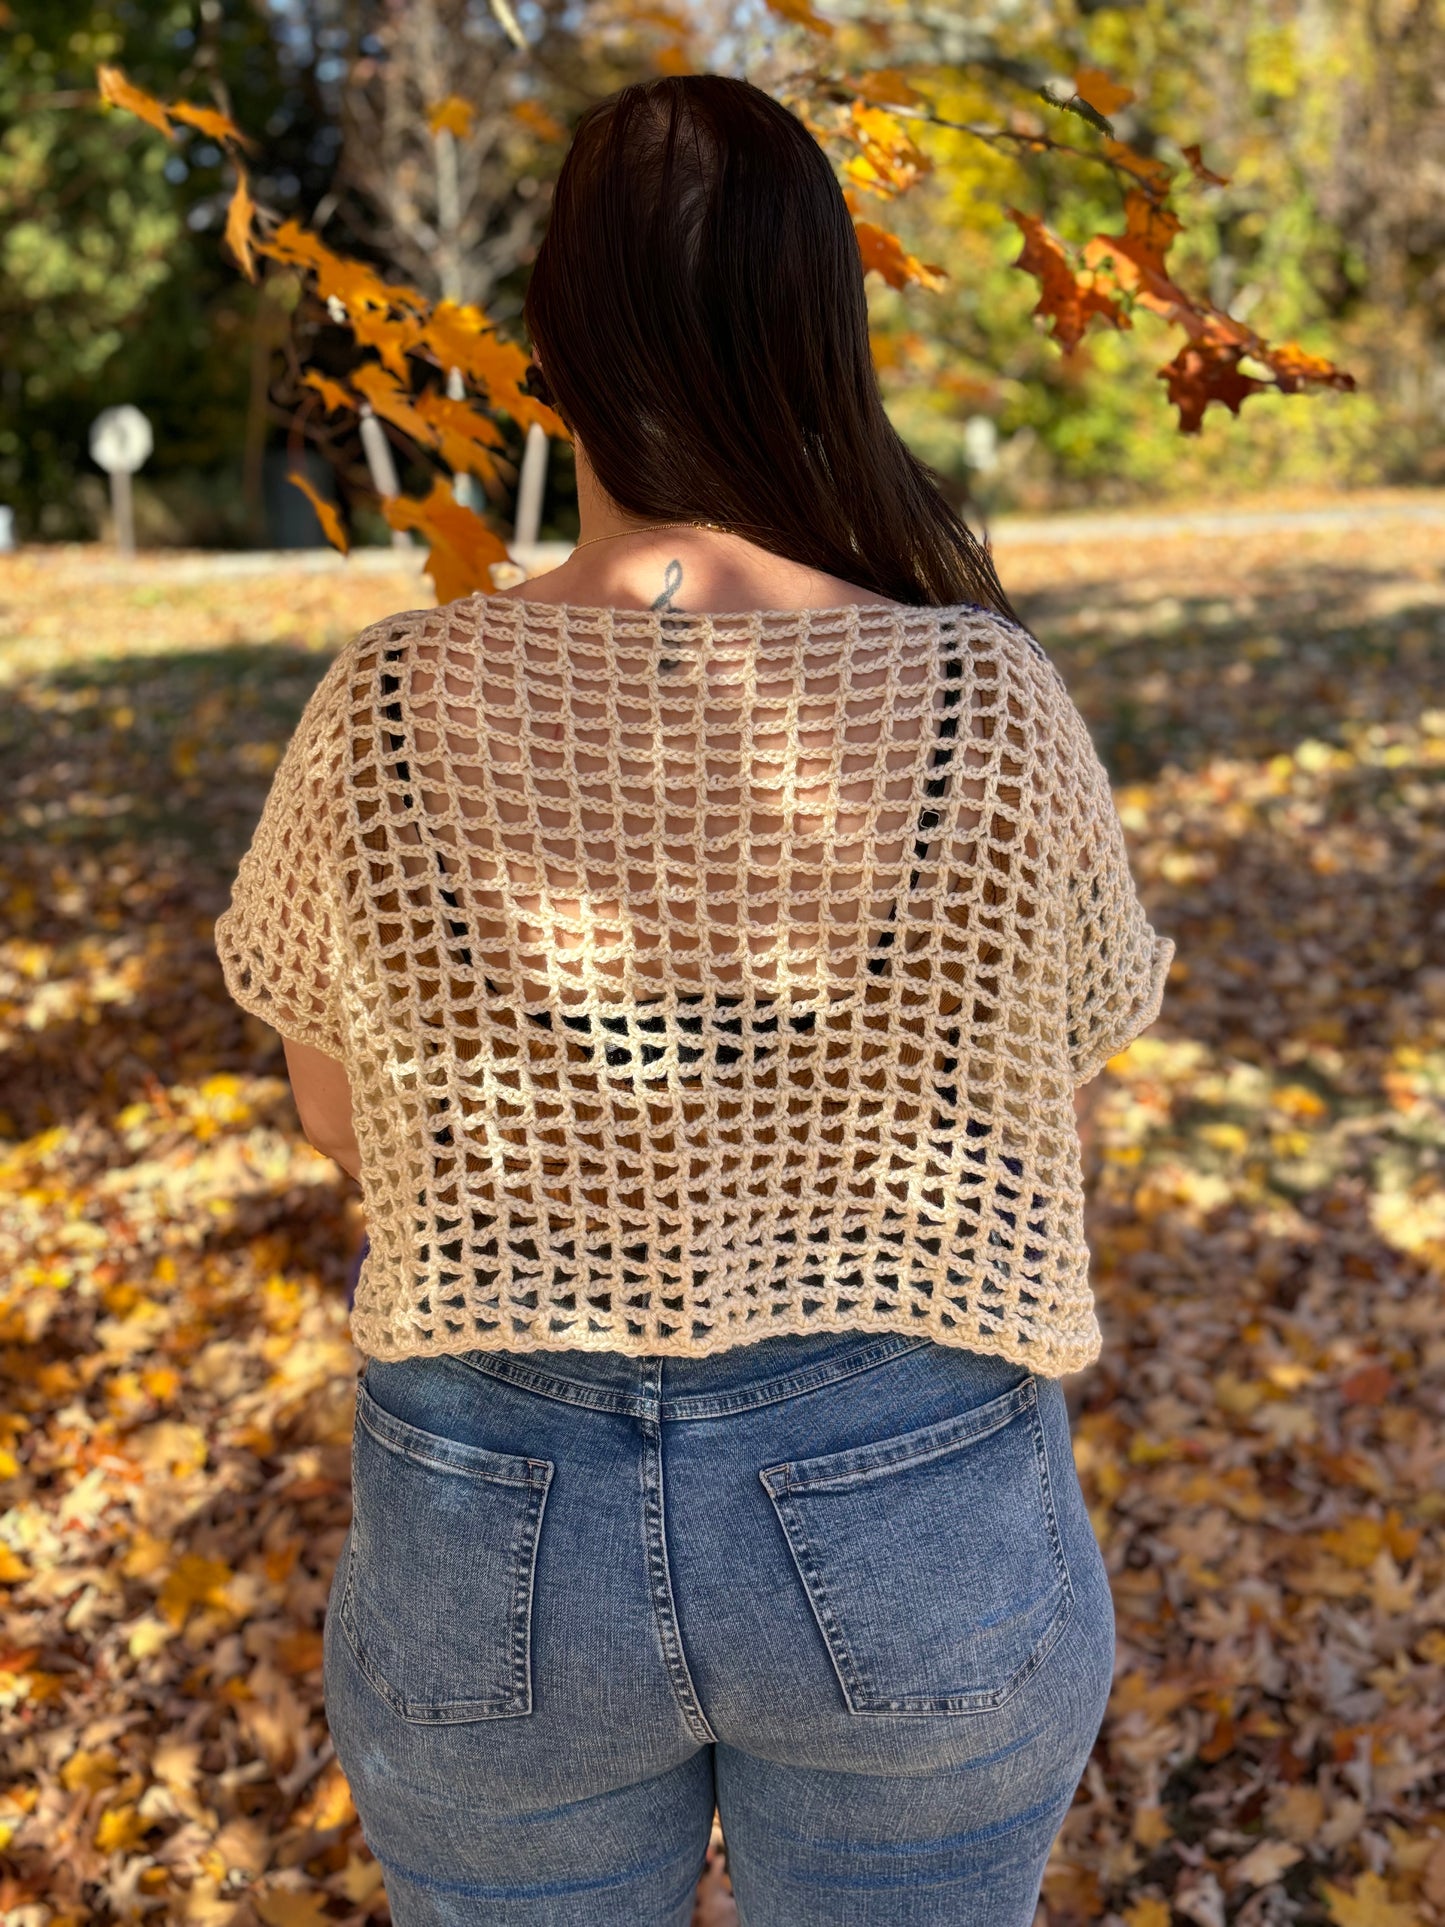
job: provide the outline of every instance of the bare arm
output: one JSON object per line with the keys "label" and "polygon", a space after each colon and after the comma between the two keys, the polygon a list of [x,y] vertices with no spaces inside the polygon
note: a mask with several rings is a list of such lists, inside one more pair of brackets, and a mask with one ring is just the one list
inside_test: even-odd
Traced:
{"label": "bare arm", "polygon": [[314,1148],[340,1165],[352,1178],[360,1178],[360,1156],[353,1128],[351,1090],[343,1064],[312,1046],[283,1037],[289,1076],[303,1131]]}

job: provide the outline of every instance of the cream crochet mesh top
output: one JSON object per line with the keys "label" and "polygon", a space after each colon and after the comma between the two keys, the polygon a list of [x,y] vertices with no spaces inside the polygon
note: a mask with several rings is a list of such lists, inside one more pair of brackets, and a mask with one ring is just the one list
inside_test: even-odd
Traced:
{"label": "cream crochet mesh top", "polygon": [[358,1348],[379,1360],[492,1348],[698,1355],[782,1333],[901,1331],[1004,1356],[1047,1376],[1078,1369],[1097,1355],[1072,1092],[1156,1017],[1174,944],[1151,930],[1136,896],[1107,777],[1057,670],[1027,632],[971,604],[668,616],[479,597],[378,622],[343,649],[313,695],[281,764],[216,937],[231,994],[282,1033],[343,1060],[350,1080],[370,1243],[351,1322]]}

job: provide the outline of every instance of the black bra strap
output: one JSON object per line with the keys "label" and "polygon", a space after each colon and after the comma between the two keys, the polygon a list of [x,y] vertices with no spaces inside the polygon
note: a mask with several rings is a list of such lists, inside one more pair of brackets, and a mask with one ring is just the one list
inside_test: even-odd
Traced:
{"label": "black bra strap", "polygon": [[[932,760],[932,772],[925,786],[926,803],[921,807],[914,844],[915,865],[910,870],[909,890],[917,888],[921,864],[928,855],[930,836],[941,820],[941,810],[932,806],[947,795],[949,768],[956,750],[962,687],[962,655],[953,618],[944,618],[941,625],[944,636],[944,707]],[[400,728],[386,732],[398,780],[405,785],[403,801],[408,810],[416,809],[421,835],[427,835],[424,812],[417,808],[412,789],[409,763],[405,756],[406,739]],[[404,725],[402,705],[396,698],[401,686],[400,677],[388,670],[381,671],[380,692],[385,699],[381,711],[389,722]],[[887,952],[896,937],[897,901],[889,907],[888,927],[880,936],[875,948]],[[443,881],[438,894],[451,910],[460,910],[458,895]],[[880,975],[888,968],[887,956],[873,956],[867,965],[871,974]],[[450,935],[458,941],[466,936],[465,921],[448,918]],[[448,874],[442,848],[433,845],[439,875],[445,880]],[[471,947],[462,944],[457,959],[465,969],[472,966]],[[400,662],[403,651],[399,648],[384,651],[385,662]],[[540,1013],[550,1029],[550,1013]],[[487,990],[494,992],[496,987],[485,978]]]}

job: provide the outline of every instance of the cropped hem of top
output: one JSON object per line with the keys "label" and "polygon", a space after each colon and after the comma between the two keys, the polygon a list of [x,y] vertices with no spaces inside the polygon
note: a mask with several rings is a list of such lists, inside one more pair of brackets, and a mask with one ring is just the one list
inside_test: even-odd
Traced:
{"label": "cropped hem of top", "polygon": [[360,1351],[381,1361],[482,1350],[702,1356],[781,1334],[897,1332],[1001,1356],[1047,1377],[1078,1370],[1099,1355],[1072,1093],[1158,1017],[1174,943],[1152,931],[1137,895],[1106,773],[1060,675],[1034,637],[988,609],[881,605],[707,615],[601,609],[480,596],[374,623],[341,651],[318,685],[285,752],[215,936],[230,994],[281,1033],[341,1060],[350,1080],[370,1245],[350,1326]]}

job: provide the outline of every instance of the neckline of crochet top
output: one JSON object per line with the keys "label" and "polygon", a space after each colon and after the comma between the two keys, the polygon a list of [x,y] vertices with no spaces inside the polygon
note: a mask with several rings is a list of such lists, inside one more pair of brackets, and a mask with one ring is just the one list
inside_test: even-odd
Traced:
{"label": "neckline of crochet top", "polygon": [[710,625],[735,623],[800,621],[807,617],[816,626],[856,617],[861,622],[896,622],[899,618],[932,619],[973,611],[1008,624],[1009,619],[985,605],[967,602],[946,605],[872,604],[851,603],[780,609],[755,608],[721,611],[678,611],[648,608],[626,609],[611,605],[588,605],[527,599],[478,591],[465,600],[486,609],[514,609],[552,613],[559,618],[580,618],[588,620],[664,622],[671,628],[687,624]]}

